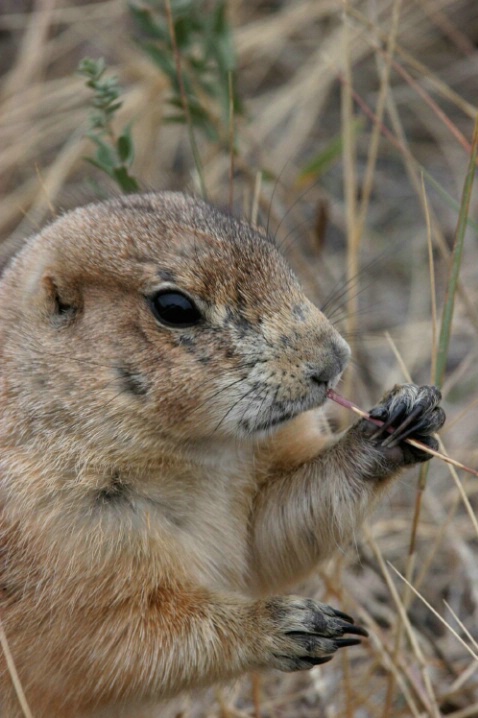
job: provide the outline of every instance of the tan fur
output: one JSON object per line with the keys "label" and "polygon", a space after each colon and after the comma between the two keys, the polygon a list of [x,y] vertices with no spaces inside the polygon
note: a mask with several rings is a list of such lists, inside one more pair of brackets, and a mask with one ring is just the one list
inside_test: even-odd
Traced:
{"label": "tan fur", "polygon": [[[348,347],[329,322],[308,300],[271,241],[249,227],[181,194],[165,193],[124,198],[72,211],[31,239],[7,269],[0,284],[0,586],[0,614],[28,702],[36,718],[119,715],[120,705],[131,718],[147,706],[184,690],[231,678],[251,669],[288,668],[283,659],[292,649],[288,633],[301,627],[306,604],[295,598],[269,598],[306,574],[352,536],[386,482],[404,462],[385,458],[355,426],[341,438],[323,439],[314,410],[324,402],[326,387],[336,382],[348,358]],[[146,299],[163,286],[175,286],[194,298],[206,318],[203,325],[184,330],[162,326],[153,315]],[[21,715],[4,665],[0,689],[2,716],[11,718]],[[326,639],[317,655],[331,653]],[[322,371],[323,385],[310,379]]]}

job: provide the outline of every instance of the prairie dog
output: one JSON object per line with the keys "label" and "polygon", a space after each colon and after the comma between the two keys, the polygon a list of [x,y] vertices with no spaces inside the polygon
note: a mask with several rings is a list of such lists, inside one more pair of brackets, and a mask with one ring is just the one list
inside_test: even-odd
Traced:
{"label": "prairie dog", "polygon": [[[407,427],[389,436],[362,420],[331,441],[322,436],[313,410],[324,404],[327,389],[337,382],[349,358],[349,346],[304,293],[271,238],[195,199],[176,193],[150,193],[89,205],[66,214],[31,239],[11,263],[0,282],[0,549],[0,614],[25,694],[36,718],[114,716],[127,705],[128,716],[187,689],[226,680],[252,669],[302,670],[330,659],[338,648],[356,643],[365,632],[340,611],[314,601],[281,593],[349,539],[380,494],[402,467],[429,457],[398,440],[409,432],[434,446],[431,435],[445,421],[435,387],[397,386],[373,409],[376,417]],[[6,666],[0,663],[0,713],[8,718],[21,715]]]}

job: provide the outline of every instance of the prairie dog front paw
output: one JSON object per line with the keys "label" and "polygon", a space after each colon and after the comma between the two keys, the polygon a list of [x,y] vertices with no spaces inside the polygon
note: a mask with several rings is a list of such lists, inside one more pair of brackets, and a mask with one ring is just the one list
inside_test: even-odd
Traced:
{"label": "prairie dog front paw", "polygon": [[383,422],[383,426],[378,427],[365,419],[358,424],[360,430],[374,445],[382,450],[385,458],[403,465],[426,461],[432,458],[429,454],[405,443],[404,440],[409,437],[413,438],[436,450],[439,442],[431,435],[442,427],[445,421],[445,413],[439,405],[442,397],[438,387],[428,385],[418,386],[411,384],[397,385],[385,395],[380,403],[370,411],[370,417]]}
{"label": "prairie dog front paw", "polygon": [[261,661],[263,667],[274,668],[289,672],[309,669],[316,665],[328,662],[339,648],[360,644],[360,638],[344,638],[344,635],[367,636],[367,632],[362,628],[355,625],[349,616],[327,605],[308,599],[292,596],[270,598],[262,603],[262,618],[268,628],[263,647]]}

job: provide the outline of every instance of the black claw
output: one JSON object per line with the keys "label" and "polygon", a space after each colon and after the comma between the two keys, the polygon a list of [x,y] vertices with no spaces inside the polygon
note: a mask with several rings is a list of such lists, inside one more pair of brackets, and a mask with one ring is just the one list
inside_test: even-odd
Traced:
{"label": "black claw", "polygon": [[406,439],[409,435],[409,433],[414,433],[413,432],[407,432],[405,435],[396,437],[393,435],[391,435],[384,440],[381,444],[381,448],[387,448],[391,449],[398,445],[401,441]]}
{"label": "black claw", "polygon": [[373,419],[384,421],[387,417],[387,410],[382,406],[376,406],[378,407],[374,407],[369,413],[369,416]]}
{"label": "black claw", "polygon": [[420,432],[428,436],[433,432],[439,430],[445,421],[445,414],[438,404],[441,399],[441,392],[435,386],[425,386],[423,387],[415,387],[415,391],[410,394],[405,393],[403,399],[397,394],[400,387],[396,387],[385,400],[383,404],[373,408],[370,413],[371,418],[383,421],[382,425],[368,436],[371,440],[381,442],[381,448],[392,448],[411,436],[418,440]]}
{"label": "black claw", "polygon": [[386,421],[372,434],[370,438],[373,440],[379,439],[378,438],[383,435],[388,436],[390,432],[388,430],[391,426],[393,422],[391,418]]}
{"label": "black claw", "polygon": [[415,439],[422,441],[424,437],[420,438],[420,432],[423,430],[427,432],[426,437],[430,431],[437,431],[443,425],[442,416],[443,412],[442,411],[435,417],[431,415],[424,417],[419,421],[411,426],[409,422],[403,422],[403,424],[397,428],[395,432],[385,439],[382,443],[382,447],[392,448],[402,441],[411,436]]}
{"label": "black claw", "polygon": [[334,642],[336,649],[347,647],[355,646],[357,645],[361,645],[361,640],[352,638],[344,638],[340,639],[336,639]]}
{"label": "black claw", "polygon": [[410,426],[421,414],[424,408],[421,404],[417,404],[413,410],[404,420],[401,424],[397,426],[391,434],[382,442],[382,446],[385,447],[394,445],[399,441],[407,437],[410,433],[414,433],[424,422],[419,422],[414,426]]}
{"label": "black claw", "polygon": [[412,412],[406,420],[388,437],[382,442],[382,446],[391,448],[411,436],[414,438],[418,438],[419,433],[423,430],[427,432],[440,429],[440,422],[432,420],[434,419],[432,415],[425,416],[411,425],[413,420],[417,417],[418,412]]}
{"label": "black claw", "polygon": [[380,437],[380,435],[389,433],[388,430],[391,429],[395,430],[393,426],[397,424],[400,425],[403,416],[406,410],[406,405],[400,404],[393,413],[389,414],[388,418],[380,428],[370,437],[374,440]]}
{"label": "black claw", "polygon": [[334,614],[339,618],[343,619],[345,621],[349,624],[353,624],[354,623],[354,619],[352,617],[345,613],[337,609],[333,609]]}
{"label": "black claw", "polygon": [[369,636],[367,630],[359,626],[353,625],[352,626],[346,625],[344,628],[343,633],[353,634],[358,635],[365,637]]}
{"label": "black claw", "polygon": [[370,435],[370,439],[374,441],[378,439],[381,435],[385,433],[385,436],[388,436],[388,432],[382,427],[379,427],[374,433]]}

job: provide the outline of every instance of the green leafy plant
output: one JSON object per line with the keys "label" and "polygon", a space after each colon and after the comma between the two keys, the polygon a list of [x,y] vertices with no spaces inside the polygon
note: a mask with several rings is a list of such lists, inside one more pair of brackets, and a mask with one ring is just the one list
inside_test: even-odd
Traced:
{"label": "green leafy plant", "polygon": [[[216,143],[228,135],[222,130],[228,127],[231,101],[230,75],[236,69],[231,29],[226,16],[226,0],[218,0],[213,3],[206,0],[170,0],[169,6],[171,18],[164,9],[164,4],[154,0],[142,3],[132,2],[130,8],[140,34],[138,44],[159,69],[169,78],[172,91],[169,101],[173,109],[172,113],[166,118],[167,122],[188,123],[189,117],[194,128]],[[235,115],[242,113],[242,107],[232,82],[232,94],[233,110]],[[184,108],[184,95],[188,107]],[[176,60],[180,55],[180,65]]]}
{"label": "green leafy plant", "polygon": [[86,78],[86,86],[93,91],[93,97],[91,103],[93,110],[90,116],[90,128],[87,135],[96,146],[96,157],[87,157],[86,160],[106,173],[116,181],[122,191],[127,192],[139,191],[139,184],[129,171],[134,158],[134,148],[131,133],[131,126],[127,125],[119,136],[115,135],[112,125],[115,114],[122,104],[120,99],[121,91],[118,81],[116,77],[105,78],[106,65],[103,59],[96,60],[85,57],[78,66],[78,73]]}

